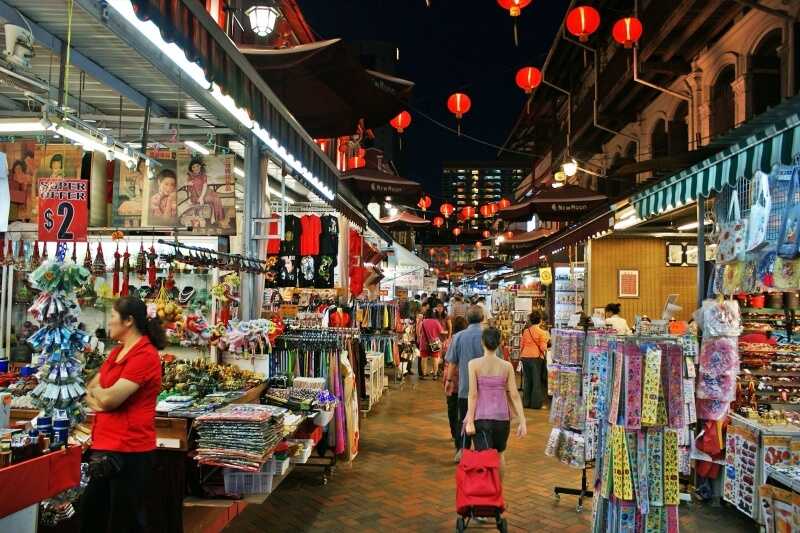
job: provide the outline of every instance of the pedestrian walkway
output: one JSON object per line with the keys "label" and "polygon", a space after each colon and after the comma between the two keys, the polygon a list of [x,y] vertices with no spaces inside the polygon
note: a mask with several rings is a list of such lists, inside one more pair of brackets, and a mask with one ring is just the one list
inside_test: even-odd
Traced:
{"label": "pedestrian walkway", "polygon": [[[350,467],[341,463],[327,485],[323,486],[318,475],[308,472],[294,471],[263,505],[247,507],[230,525],[226,532],[321,532],[445,532],[455,530],[455,493],[453,447],[449,437],[445,400],[439,383],[422,381],[415,392],[408,388],[390,390],[363,423],[360,454]],[[524,440],[510,437],[507,455],[508,471],[504,485],[509,531],[588,533],[591,520],[591,499],[585,502],[586,510],[576,513],[576,497],[563,495],[558,503],[553,496],[554,485],[580,487],[580,472],[560,464],[542,453],[550,430],[547,411],[526,410],[529,434]],[[686,532],[701,531],[752,532],[756,527],[734,509],[695,505],[681,507],[681,531]]]}

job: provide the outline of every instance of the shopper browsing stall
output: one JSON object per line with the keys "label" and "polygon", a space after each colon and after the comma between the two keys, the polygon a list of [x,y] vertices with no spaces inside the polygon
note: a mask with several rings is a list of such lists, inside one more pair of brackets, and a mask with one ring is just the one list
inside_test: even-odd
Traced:
{"label": "shopper browsing stall", "polygon": [[632,332],[626,320],[618,315],[621,311],[621,305],[618,303],[610,303],[606,305],[605,310],[606,324],[614,329],[618,335],[631,335]]}
{"label": "shopper browsing stall", "polygon": [[504,455],[510,430],[510,421],[512,408],[519,421],[516,435],[521,438],[527,434],[526,421],[520,396],[517,390],[513,365],[497,356],[497,351],[502,336],[498,328],[488,327],[482,333],[483,356],[469,362],[468,368],[469,382],[468,411],[465,421],[465,430],[468,435],[474,435],[475,448],[479,450],[493,448],[499,452],[501,457],[501,477],[504,470]]}
{"label": "shopper browsing stall", "polygon": [[148,486],[148,478],[151,471],[152,453],[156,446],[155,413],[157,398],[161,388],[161,369],[158,351],[166,345],[165,334],[158,319],[148,319],[145,303],[135,297],[123,297],[115,302],[109,323],[110,337],[119,343],[111,352],[97,375],[88,386],[86,400],[89,407],[95,412],[90,463],[91,478],[82,499],[82,530],[87,532],[118,531],[137,531],[146,529],[147,521],[143,496]]}
{"label": "shopper browsing stall", "polygon": [[529,316],[529,327],[523,331],[520,341],[520,356],[523,368],[523,404],[525,408],[541,409],[547,388],[546,355],[549,342],[549,334],[541,328],[542,315],[540,311],[534,309]]}

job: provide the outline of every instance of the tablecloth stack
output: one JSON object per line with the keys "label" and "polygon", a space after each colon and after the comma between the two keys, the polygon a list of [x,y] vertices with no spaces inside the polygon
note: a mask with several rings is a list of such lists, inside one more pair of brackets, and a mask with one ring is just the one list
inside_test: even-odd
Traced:
{"label": "tablecloth stack", "polygon": [[284,409],[272,406],[252,404],[233,404],[199,417],[194,421],[198,434],[198,453],[195,458],[199,463],[257,472],[270,457],[274,449],[284,436]]}

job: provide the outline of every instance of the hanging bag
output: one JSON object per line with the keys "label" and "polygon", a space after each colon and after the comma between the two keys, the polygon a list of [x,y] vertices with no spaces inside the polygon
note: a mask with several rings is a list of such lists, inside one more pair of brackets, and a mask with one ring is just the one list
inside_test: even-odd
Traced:
{"label": "hanging bag", "polygon": [[771,209],[771,196],[769,186],[769,176],[765,173],[757,170],[753,179],[755,187],[754,193],[755,197],[751,207],[748,228],[747,252],[751,253],[756,252],[766,247],[769,243],[767,239],[768,226]]}
{"label": "hanging bag", "polygon": [[421,325],[421,329],[425,337],[429,351],[432,355],[438,353],[442,351],[442,342],[440,338],[434,339],[430,339],[428,332],[425,326],[424,318]]}
{"label": "hanging bag", "polygon": [[800,252],[799,248],[798,231],[800,231],[800,204],[794,201],[795,194],[800,188],[800,167],[795,166],[792,172],[791,183],[784,213],[777,252],[780,257],[787,259],[794,259]]}
{"label": "hanging bag", "polygon": [[747,221],[741,218],[738,195],[735,189],[731,193],[731,197],[726,222],[720,224],[719,238],[718,242],[717,257],[718,263],[725,264],[744,259],[745,249],[745,241],[747,233]]}

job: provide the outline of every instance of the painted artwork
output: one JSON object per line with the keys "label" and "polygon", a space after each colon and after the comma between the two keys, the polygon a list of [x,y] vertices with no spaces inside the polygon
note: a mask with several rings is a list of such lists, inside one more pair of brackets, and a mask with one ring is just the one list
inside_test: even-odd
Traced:
{"label": "painted artwork", "polygon": [[35,168],[35,176],[31,183],[25,210],[21,213],[23,217],[18,215],[18,219],[36,221],[38,217],[38,193],[37,178],[44,178],[60,179],[65,178],[80,178],[82,162],[84,153],[82,148],[74,145],[54,144],[37,144],[34,154],[34,158],[29,167]]}
{"label": "painted artwork", "polygon": [[32,195],[35,181],[34,177],[38,166],[36,155],[36,141],[25,141],[10,143],[0,143],[0,152],[6,153],[9,175],[9,189],[11,204],[10,220],[31,220],[35,218],[31,213],[31,205],[35,206],[36,204],[30,204],[29,199]]}
{"label": "painted artwork", "polygon": [[137,162],[136,168],[132,169],[121,163],[116,163],[112,205],[112,225],[129,228],[141,226],[143,209],[145,200],[144,189],[147,176],[147,167],[145,161],[142,159]]}
{"label": "painted artwork", "polygon": [[178,225],[182,227],[191,227],[196,233],[206,235],[231,235],[236,233],[235,212],[235,195],[234,191],[235,177],[233,173],[234,163],[234,155],[218,156],[203,156],[180,153],[177,162],[178,184],[177,195],[177,207]]}
{"label": "painted artwork", "polygon": [[145,185],[145,195],[147,202],[143,214],[142,226],[161,226],[174,227],[178,225],[177,208],[178,189],[177,154],[173,151],[166,150],[157,152],[148,152],[148,156],[153,158],[157,163],[151,176]]}

